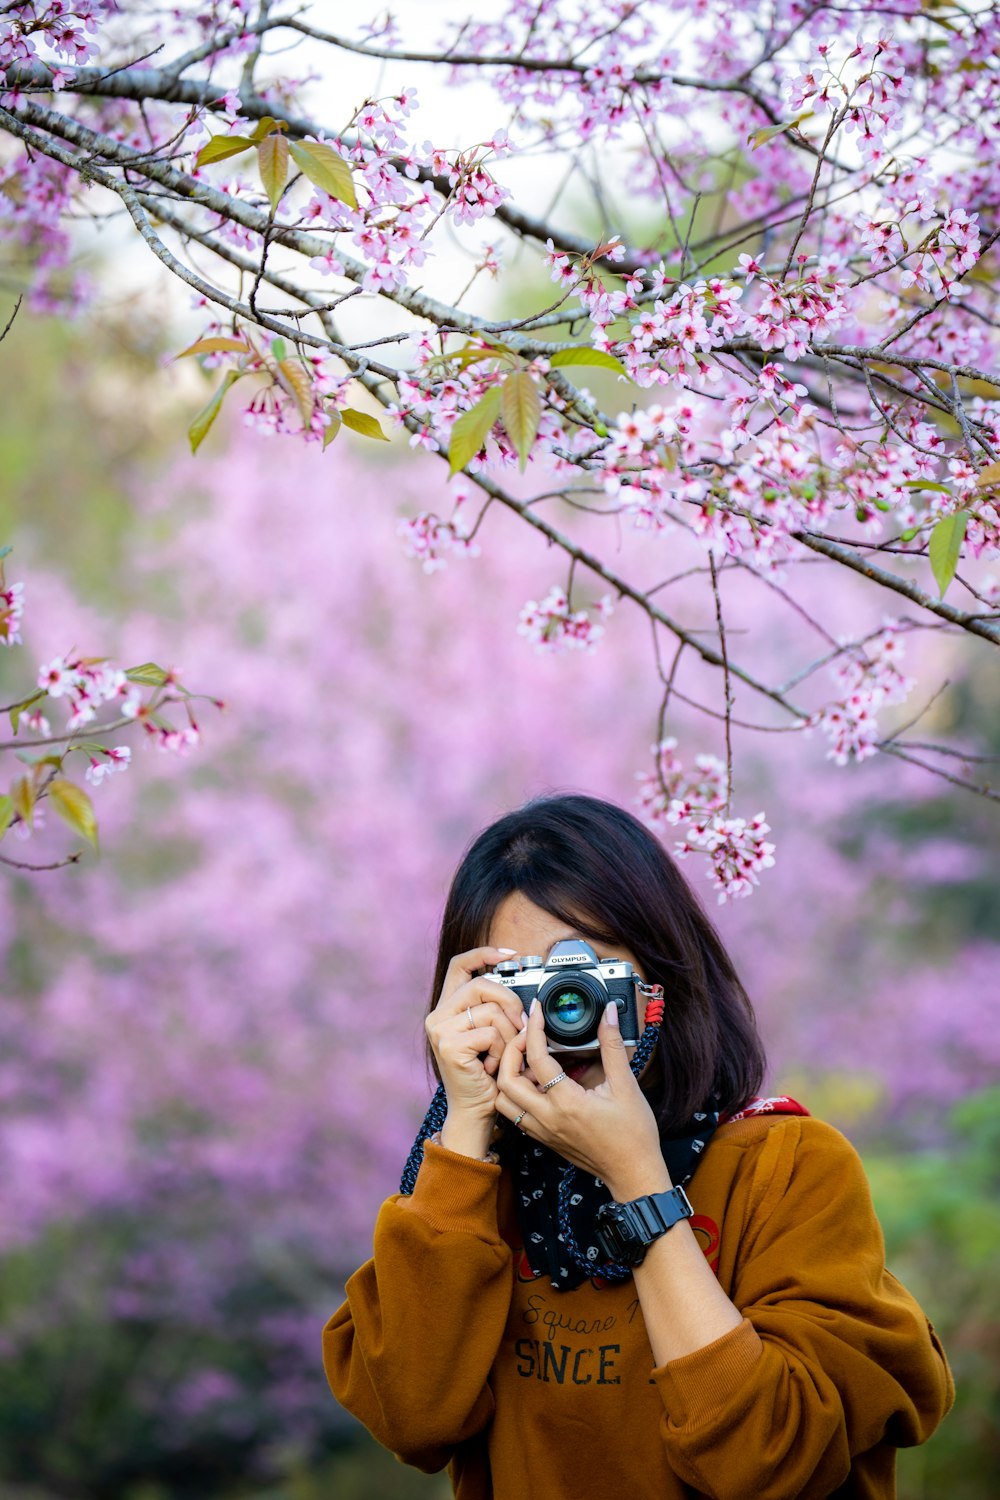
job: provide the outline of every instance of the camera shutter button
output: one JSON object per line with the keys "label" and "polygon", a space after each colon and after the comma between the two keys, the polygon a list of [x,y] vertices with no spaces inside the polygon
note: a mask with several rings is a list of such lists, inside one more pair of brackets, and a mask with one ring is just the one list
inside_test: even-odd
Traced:
{"label": "camera shutter button", "polygon": [[521,966],[526,969],[537,968],[544,967],[544,959],[538,955],[527,955],[521,959]]}

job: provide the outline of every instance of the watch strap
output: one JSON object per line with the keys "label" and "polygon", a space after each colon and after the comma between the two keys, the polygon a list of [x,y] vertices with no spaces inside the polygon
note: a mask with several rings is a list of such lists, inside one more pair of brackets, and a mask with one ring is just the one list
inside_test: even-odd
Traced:
{"label": "watch strap", "polygon": [[678,1186],[663,1192],[644,1196],[625,1204],[607,1203],[598,1211],[596,1225],[597,1236],[608,1258],[634,1266],[641,1263],[649,1246],[680,1221],[693,1215],[693,1209],[682,1186]]}

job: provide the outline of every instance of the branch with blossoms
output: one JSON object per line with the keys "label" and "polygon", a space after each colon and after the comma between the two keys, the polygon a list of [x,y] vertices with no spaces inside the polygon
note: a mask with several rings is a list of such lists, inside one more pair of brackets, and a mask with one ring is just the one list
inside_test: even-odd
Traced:
{"label": "branch with blossoms", "polygon": [[[144,737],[166,751],[182,753],[198,744],[200,732],[193,708],[198,698],[182,685],[176,673],[149,662],[122,670],[106,659],[70,654],[40,666],[33,688],[0,707],[0,713],[8,717],[12,738],[0,741],[0,754],[19,763],[0,798],[0,842],[8,836],[26,842],[45,825],[49,808],[92,849],[98,845],[98,825],[91,795],[70,773],[82,767],[84,782],[96,789],[110,776],[130,768],[132,747],[118,742],[123,732],[141,730]],[[11,548],[0,549],[0,646],[12,648],[22,643],[21,628],[24,609],[24,584],[5,579],[4,566]],[[18,871],[48,871],[79,862],[83,849],[77,849],[53,862],[37,863],[0,853],[0,863]]]}
{"label": "branch with blossoms", "polygon": [[[1000,642],[1000,449],[996,295],[1000,14],[918,6],[803,12],[786,0],[758,12],[721,0],[612,0],[593,18],[563,0],[513,0],[500,19],[480,20],[455,7],[435,46],[386,17],[342,36],[315,24],[311,10],[222,0],[175,8],[167,25],[135,3],[25,4],[0,14],[1,219],[29,265],[24,294],[37,306],[79,302],[70,218],[117,203],[157,264],[188,287],[206,322],[182,356],[198,360],[215,387],[187,434],[196,451],[225,407],[240,403],[248,424],[310,443],[388,439],[389,423],[443,462],[452,500],[400,524],[404,545],[428,572],[488,547],[491,511],[508,510],[563,559],[547,593],[510,622],[540,651],[595,649],[619,603],[646,615],[661,692],[654,768],[640,795],[648,817],[679,829],[678,854],[701,851],[721,900],[746,893],[774,855],[763,819],[734,812],[735,747],[746,734],[817,731],[836,767],[889,753],[996,801],[972,748],[907,738],[940,693],[903,727],[898,718],[919,680],[900,667],[905,649],[944,634],[977,649]],[[454,91],[488,83],[500,126],[433,143],[416,132],[418,71]],[[773,680],[752,628],[733,628],[737,602],[762,589],[783,600],[798,664],[786,681]],[[666,721],[681,702],[722,727],[725,763],[696,754],[686,770]],[[837,622],[848,586],[893,609],[847,634]],[[485,288],[517,286],[521,315],[497,319]],[[715,703],[685,675],[694,660],[718,674]],[[356,96],[314,87],[347,63]],[[635,560],[617,556],[622,527],[642,534]],[[310,108],[316,98],[344,100],[337,118]]]}

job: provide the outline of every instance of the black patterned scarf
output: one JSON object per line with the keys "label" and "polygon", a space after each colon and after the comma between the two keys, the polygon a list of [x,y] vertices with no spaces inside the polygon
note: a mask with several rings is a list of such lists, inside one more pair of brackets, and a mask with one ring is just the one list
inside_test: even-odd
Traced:
{"label": "black patterned scarf", "polygon": [[[555,1291],[571,1290],[589,1277],[598,1285],[618,1283],[632,1275],[631,1268],[602,1260],[594,1231],[599,1207],[613,1200],[603,1181],[573,1166],[555,1152],[520,1133],[507,1130],[498,1148],[501,1163],[511,1171],[517,1218],[525,1253],[535,1276],[548,1275]],[[673,1185],[683,1186],[690,1182],[720,1120],[717,1110],[698,1111],[681,1131],[661,1137],[661,1149]]]}

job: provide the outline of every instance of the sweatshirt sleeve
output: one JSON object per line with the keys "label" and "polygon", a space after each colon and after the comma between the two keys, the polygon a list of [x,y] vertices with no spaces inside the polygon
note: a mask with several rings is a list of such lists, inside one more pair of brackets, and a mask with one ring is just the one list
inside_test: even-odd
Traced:
{"label": "sweatshirt sleeve", "polygon": [[869,1463],[891,1468],[890,1448],[918,1444],[927,1438],[952,1403],[954,1391],[944,1354],[918,1304],[885,1269],[883,1240],[861,1162],[847,1140],[820,1121],[795,1119],[772,1124],[754,1169],[762,1187],[744,1227],[731,1297],[745,1321],[715,1343],[653,1371],[664,1405],[663,1433],[672,1467],[681,1479],[712,1500],[819,1500],[839,1489],[857,1456],[887,1444]]}
{"label": "sweatshirt sleeve", "polygon": [[493,1397],[487,1379],[503,1334],[512,1293],[511,1251],[498,1233],[496,1204],[501,1168],[427,1144],[412,1197],[397,1195],[383,1205],[375,1225],[373,1256],[346,1284],[346,1301],[325,1326],[323,1337],[324,1364],[333,1394],[383,1444],[407,1462],[431,1473],[450,1461],[455,1446],[485,1429],[493,1417]]}

